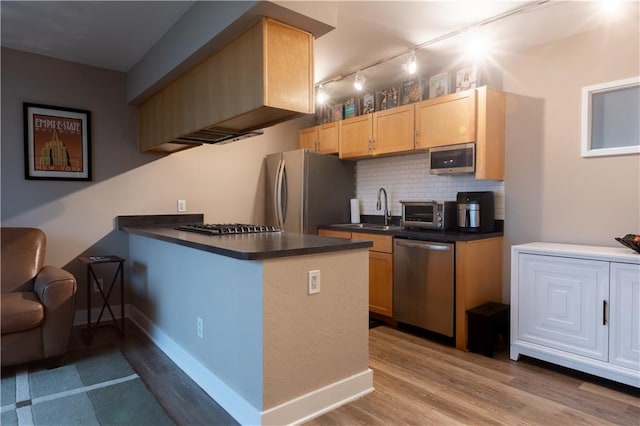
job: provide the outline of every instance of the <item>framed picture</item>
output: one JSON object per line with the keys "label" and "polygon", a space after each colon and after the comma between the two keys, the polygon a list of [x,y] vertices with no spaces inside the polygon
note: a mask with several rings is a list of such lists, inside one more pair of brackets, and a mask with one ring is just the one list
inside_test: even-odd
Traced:
{"label": "framed picture", "polygon": [[343,118],[343,103],[337,103],[332,106],[331,111],[331,122],[336,121],[342,120]]}
{"label": "framed picture", "polygon": [[25,179],[58,180],[91,180],[90,111],[28,103],[24,103],[25,171]]}
{"label": "framed picture", "polygon": [[477,67],[473,67],[465,68],[459,70],[456,75],[456,92],[458,92],[476,88],[478,79],[478,72]]}
{"label": "framed picture", "polygon": [[375,110],[375,95],[372,93],[365,93],[363,96],[362,114],[366,114],[373,113]]}
{"label": "framed picture", "polygon": [[443,72],[432,76],[429,80],[429,99],[444,95],[449,94],[449,81],[447,72]]}
{"label": "framed picture", "polygon": [[421,82],[420,80],[410,80],[402,83],[401,89],[401,97],[400,104],[403,105],[420,101],[422,93]]}
{"label": "framed picture", "polygon": [[397,86],[393,86],[382,90],[376,94],[376,109],[377,111],[391,108],[399,106],[399,90]]}
{"label": "framed picture", "polygon": [[357,115],[356,106],[356,99],[354,98],[350,98],[344,102],[344,119],[346,119]]}

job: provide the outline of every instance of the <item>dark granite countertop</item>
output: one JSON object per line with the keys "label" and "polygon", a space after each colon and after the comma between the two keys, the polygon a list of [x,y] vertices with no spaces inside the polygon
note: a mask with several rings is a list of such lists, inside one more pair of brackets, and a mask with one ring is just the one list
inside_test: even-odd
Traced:
{"label": "dark granite countertop", "polygon": [[451,243],[458,241],[470,241],[503,236],[503,232],[499,231],[486,233],[468,233],[455,230],[444,231],[415,229],[385,230],[353,228],[339,224],[335,225],[320,226],[320,229],[328,229],[340,231],[385,235],[389,235],[395,237],[424,241],[445,242]]}
{"label": "dark granite countertop", "polygon": [[174,229],[179,223],[202,223],[202,215],[149,215],[145,216],[119,216],[116,221],[118,229],[130,233],[177,244],[188,247],[242,260],[260,260],[272,258],[296,256],[366,248],[373,246],[371,241],[353,240],[283,232],[210,236],[191,232],[181,231]]}

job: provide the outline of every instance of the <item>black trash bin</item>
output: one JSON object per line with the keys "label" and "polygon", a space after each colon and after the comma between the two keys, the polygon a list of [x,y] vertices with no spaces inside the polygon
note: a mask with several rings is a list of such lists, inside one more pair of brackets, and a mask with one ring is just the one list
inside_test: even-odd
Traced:
{"label": "black trash bin", "polygon": [[468,349],[472,352],[481,352],[492,358],[497,337],[501,335],[506,346],[509,347],[510,313],[510,309],[509,305],[493,302],[489,302],[467,311],[468,331]]}

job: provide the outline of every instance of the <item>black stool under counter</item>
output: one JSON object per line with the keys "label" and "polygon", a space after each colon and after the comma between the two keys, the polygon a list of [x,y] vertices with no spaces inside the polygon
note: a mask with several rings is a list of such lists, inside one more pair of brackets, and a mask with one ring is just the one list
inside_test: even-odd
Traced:
{"label": "black stool under counter", "polygon": [[[122,339],[125,339],[124,288],[124,265],[125,259],[114,255],[108,255],[106,256],[92,256],[86,257],[82,256],[78,258],[82,263],[87,264],[87,277],[86,281],[87,291],[87,326],[83,333],[87,343],[91,343],[94,335],[101,322],[105,309],[111,314],[112,324]],[[96,322],[92,324],[91,312],[92,306],[91,296],[93,292],[92,283],[99,282],[94,267],[99,264],[117,264],[109,287],[102,287],[98,286],[98,292],[102,300],[102,306]],[[109,304],[109,299],[114,288],[119,280],[120,300],[120,325],[118,321]]]}
{"label": "black stool under counter", "polygon": [[489,302],[467,311],[468,331],[468,349],[472,352],[478,352],[482,351],[486,356],[492,357],[497,336],[501,335],[506,346],[509,347],[510,317],[510,309],[509,305],[493,302]]}

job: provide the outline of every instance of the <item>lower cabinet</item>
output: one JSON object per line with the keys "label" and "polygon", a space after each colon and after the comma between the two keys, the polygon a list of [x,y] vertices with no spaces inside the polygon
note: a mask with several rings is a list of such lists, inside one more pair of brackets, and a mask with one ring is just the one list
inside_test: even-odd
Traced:
{"label": "lower cabinet", "polygon": [[512,247],[511,312],[511,358],[516,360],[523,354],[634,386],[640,387],[640,258],[627,249],[543,243],[532,243]]}
{"label": "lower cabinet", "polygon": [[393,315],[393,237],[376,234],[369,234],[357,232],[351,233],[350,232],[320,229],[317,234],[323,236],[328,236],[372,241],[374,245],[370,248],[369,255],[369,311],[390,317]]}

